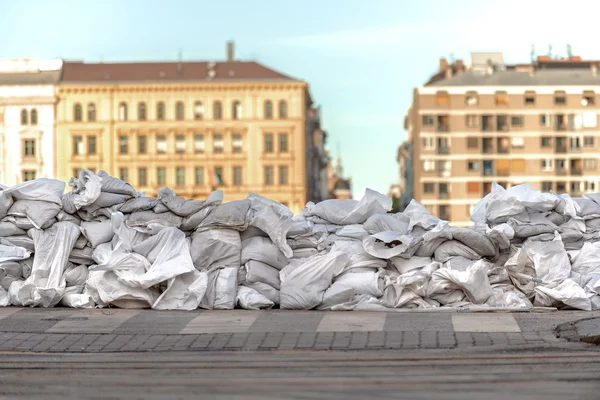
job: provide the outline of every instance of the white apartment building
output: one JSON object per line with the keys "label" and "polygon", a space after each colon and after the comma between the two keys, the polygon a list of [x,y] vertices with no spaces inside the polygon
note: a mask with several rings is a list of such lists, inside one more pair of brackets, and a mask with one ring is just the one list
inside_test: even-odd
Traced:
{"label": "white apartment building", "polygon": [[61,74],[62,60],[16,59],[0,59],[0,184],[12,185],[36,178],[52,177],[56,176],[56,153],[55,122],[57,95],[56,88]]}

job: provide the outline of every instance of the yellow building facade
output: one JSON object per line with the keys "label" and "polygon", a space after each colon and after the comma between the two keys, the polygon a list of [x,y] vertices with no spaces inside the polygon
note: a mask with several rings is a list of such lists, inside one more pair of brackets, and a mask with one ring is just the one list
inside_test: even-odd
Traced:
{"label": "yellow building facade", "polygon": [[161,187],[171,187],[178,195],[188,198],[205,198],[215,187],[224,190],[225,202],[245,198],[248,192],[254,192],[286,204],[295,212],[301,211],[310,195],[307,168],[307,112],[312,106],[307,83],[287,77],[258,64],[233,61],[222,63],[155,63],[103,64],[65,63],[62,78],[58,88],[56,153],[57,157],[55,177],[67,181],[85,168],[97,171],[103,170],[128,182],[148,196],[155,196]]}

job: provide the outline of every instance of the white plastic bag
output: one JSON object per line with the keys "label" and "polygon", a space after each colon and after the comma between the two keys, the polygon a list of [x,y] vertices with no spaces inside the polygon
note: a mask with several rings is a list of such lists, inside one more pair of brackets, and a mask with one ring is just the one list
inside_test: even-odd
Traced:
{"label": "white plastic bag", "polygon": [[349,199],[332,199],[323,201],[315,205],[313,204],[308,205],[304,215],[308,217],[315,216],[331,223],[339,225],[362,224],[370,217],[375,214],[384,214],[391,210],[392,206],[392,200],[382,194],[370,189],[366,189],[365,193],[360,201]]}
{"label": "white plastic bag", "polygon": [[256,236],[242,242],[241,257],[241,264],[246,264],[248,261],[253,260],[262,262],[280,270],[288,264],[288,260],[278,247],[272,242],[270,238],[264,237]]}
{"label": "white plastic bag", "polygon": [[253,310],[270,309],[274,306],[274,302],[270,300],[261,294],[257,291],[249,287],[245,286],[238,287],[236,302],[242,309]]}

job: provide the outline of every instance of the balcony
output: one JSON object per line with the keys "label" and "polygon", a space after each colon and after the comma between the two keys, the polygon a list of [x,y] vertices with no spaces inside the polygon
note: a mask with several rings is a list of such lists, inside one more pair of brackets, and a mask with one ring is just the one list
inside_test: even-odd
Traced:
{"label": "balcony", "polygon": [[568,175],[568,172],[566,168],[559,168],[557,167],[556,171],[556,175],[559,176],[564,176]]}
{"label": "balcony", "polygon": [[485,154],[492,154],[496,151],[494,151],[494,146],[483,146],[482,149],[482,153]]}
{"label": "balcony", "polygon": [[441,192],[438,194],[438,198],[441,199],[448,199],[449,197],[449,193],[447,192]]}
{"label": "balcony", "polygon": [[437,173],[438,177],[449,177],[450,175],[450,171],[448,170],[438,170]]}
{"label": "balcony", "polygon": [[482,176],[493,176],[494,174],[494,170],[490,168],[491,169],[488,169],[484,168],[482,172]]}
{"label": "balcony", "polygon": [[448,147],[437,147],[437,154],[443,155],[451,153],[450,152],[450,148]]}
{"label": "balcony", "polygon": [[498,154],[508,154],[509,152],[509,148],[507,147],[498,147]]}
{"label": "balcony", "polygon": [[571,176],[581,176],[582,174],[582,169],[580,168],[575,168],[571,167],[570,174],[571,172]]}
{"label": "balcony", "polygon": [[558,137],[555,142],[555,152],[558,153],[567,153],[568,149],[567,146],[566,141],[560,140]]}
{"label": "balcony", "polygon": [[436,128],[436,131],[439,132],[449,132],[449,126],[447,125],[442,124],[438,124]]}
{"label": "balcony", "polygon": [[496,173],[497,176],[506,177],[510,176],[510,170],[497,170]]}

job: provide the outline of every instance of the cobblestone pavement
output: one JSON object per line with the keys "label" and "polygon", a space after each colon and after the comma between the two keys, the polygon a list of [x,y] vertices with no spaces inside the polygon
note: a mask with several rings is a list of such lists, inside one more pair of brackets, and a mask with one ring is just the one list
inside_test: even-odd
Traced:
{"label": "cobblestone pavement", "polygon": [[538,313],[527,312],[515,313],[464,313],[430,312],[413,313],[377,312],[255,311],[234,310],[228,311],[195,311],[191,312],[107,309],[80,310],[59,308],[52,309],[2,308],[0,312],[0,351],[45,352],[79,352],[92,353],[115,352],[225,351],[254,350],[262,351],[285,350],[355,350],[412,349],[499,348],[507,346],[525,348],[561,346],[568,344],[567,340],[556,337],[554,330],[560,324],[585,318],[600,317],[600,313],[561,311]]}
{"label": "cobblestone pavement", "polygon": [[594,317],[561,324],[556,329],[557,336],[570,341],[589,343],[597,345],[600,345],[600,317]]}

